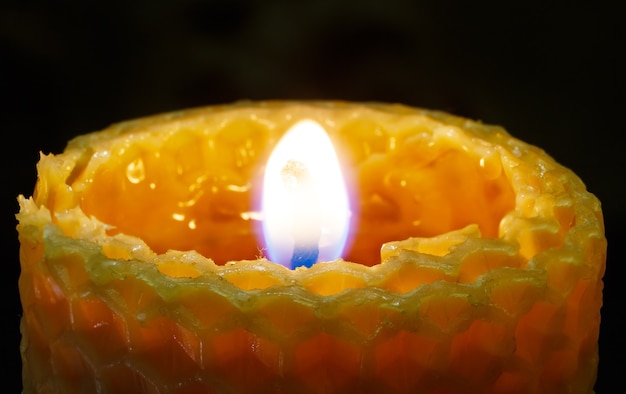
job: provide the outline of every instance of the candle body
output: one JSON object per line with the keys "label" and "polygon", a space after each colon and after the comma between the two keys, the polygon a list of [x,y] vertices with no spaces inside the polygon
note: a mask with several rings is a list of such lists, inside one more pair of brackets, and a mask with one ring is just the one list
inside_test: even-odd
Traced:
{"label": "candle body", "polygon": [[[504,130],[440,113],[398,106],[333,103],[260,103],[206,108],[115,125],[104,132],[80,137],[62,155],[42,157],[35,195],[30,199],[20,197],[19,232],[21,247],[22,352],[24,392],[396,392],[469,393],[592,392],[598,361],[597,346],[606,247],[600,205],[576,176],[536,148],[510,137]],[[346,259],[293,271],[259,258],[253,221],[255,180],[271,147],[296,119],[311,118],[323,124],[351,172],[348,178],[357,196],[354,230]]]}

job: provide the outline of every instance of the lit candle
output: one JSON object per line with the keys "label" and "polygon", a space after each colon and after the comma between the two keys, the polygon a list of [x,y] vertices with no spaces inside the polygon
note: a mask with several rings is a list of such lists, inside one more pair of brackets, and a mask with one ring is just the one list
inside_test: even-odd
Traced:
{"label": "lit candle", "polygon": [[[329,102],[246,102],[171,113],[114,125],[101,132],[77,137],[59,155],[42,155],[33,197],[19,196],[20,295],[24,313],[21,325],[24,392],[162,392],[278,392],[521,393],[592,392],[598,364],[598,338],[606,246],[600,204],[576,175],[536,148],[516,139],[500,128],[437,112],[396,105]],[[301,150],[287,143],[295,134],[298,140],[318,135],[320,147]],[[274,215],[297,219],[277,224],[282,233],[272,237]],[[292,256],[303,257],[308,268],[288,269]],[[259,212],[257,196],[264,191],[278,197],[262,197],[263,212]],[[267,239],[258,231],[261,217],[270,233]],[[315,259],[300,251],[315,249],[320,254]],[[347,236],[351,240],[337,258]],[[340,159],[341,172],[329,140]],[[326,206],[326,198],[339,204]]]}
{"label": "lit candle", "polygon": [[292,268],[303,266],[309,267],[317,261],[333,261],[340,257],[347,237],[350,214],[347,194],[339,163],[330,140],[322,127],[313,121],[301,121],[292,127],[274,149],[265,169],[262,210],[263,232],[267,245],[267,251],[270,260]]}

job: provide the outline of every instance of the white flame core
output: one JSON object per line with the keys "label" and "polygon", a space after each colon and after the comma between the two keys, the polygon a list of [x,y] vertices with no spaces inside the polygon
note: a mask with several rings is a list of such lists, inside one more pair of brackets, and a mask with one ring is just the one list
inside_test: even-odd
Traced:
{"label": "white flame core", "polygon": [[340,257],[347,238],[350,215],[348,196],[337,157],[331,141],[323,128],[316,122],[309,120],[303,120],[293,126],[280,141],[270,156],[265,170],[262,199],[263,230],[269,259],[293,269],[290,262],[294,251],[294,245],[318,248],[319,252],[317,261],[331,261]]}

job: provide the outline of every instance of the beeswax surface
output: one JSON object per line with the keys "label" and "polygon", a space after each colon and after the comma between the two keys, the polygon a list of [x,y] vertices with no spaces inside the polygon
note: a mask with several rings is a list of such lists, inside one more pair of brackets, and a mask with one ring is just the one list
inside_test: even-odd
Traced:
{"label": "beeswax surface", "polygon": [[[23,392],[322,393],[344,392],[503,393],[592,393],[598,362],[597,346],[606,246],[600,203],[574,174],[537,148],[511,137],[504,129],[435,111],[376,103],[312,102],[242,102],[229,105],[193,109],[115,124],[105,130],[75,138],[59,155],[42,155],[33,197],[19,197],[18,229],[21,243],[21,270]],[[292,124],[306,117],[324,126],[338,153],[351,195],[353,215],[345,257],[304,269],[290,270],[266,260],[259,245],[258,190],[264,165],[274,145]]]}

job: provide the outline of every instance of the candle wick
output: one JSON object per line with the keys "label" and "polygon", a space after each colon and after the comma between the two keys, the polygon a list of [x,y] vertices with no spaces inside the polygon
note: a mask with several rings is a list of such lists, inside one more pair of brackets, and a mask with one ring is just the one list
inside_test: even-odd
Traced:
{"label": "candle wick", "polygon": [[285,187],[289,193],[292,207],[293,219],[293,224],[292,231],[294,239],[294,244],[293,253],[291,259],[291,267],[295,268],[303,266],[310,267],[317,262],[319,254],[319,243],[321,236],[320,210],[316,195],[314,180],[312,178],[306,165],[300,161],[291,159],[286,162],[281,171],[281,177]]}
{"label": "candle wick", "polygon": [[281,170],[281,178],[286,189],[291,193],[300,193],[306,189],[312,187],[312,182],[309,171],[306,165],[300,161],[292,159],[289,159]]}

